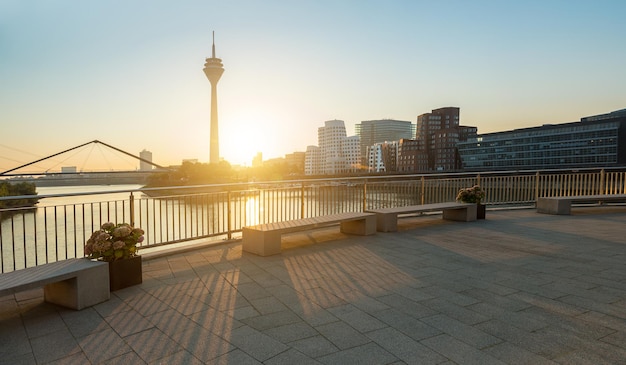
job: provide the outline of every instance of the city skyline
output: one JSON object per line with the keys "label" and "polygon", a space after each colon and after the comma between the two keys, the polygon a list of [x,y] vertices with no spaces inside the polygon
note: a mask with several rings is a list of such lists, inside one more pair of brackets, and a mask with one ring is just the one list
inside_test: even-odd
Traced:
{"label": "city skyline", "polygon": [[347,135],[354,135],[354,126],[362,121],[387,118],[415,122],[418,115],[440,107],[453,106],[461,107],[461,124],[476,126],[480,133],[575,121],[582,117],[623,109],[626,92],[626,71],[621,64],[626,52],[620,45],[626,34],[626,27],[621,20],[626,4],[620,1],[574,2],[569,1],[506,3],[491,1],[437,3],[417,1],[317,2],[294,4],[282,1],[186,2],[156,2],[147,7],[141,2],[52,3],[15,1],[0,5],[1,41],[0,46],[0,170],[5,170],[95,138],[135,153],[145,149],[153,153],[154,161],[163,165],[179,164],[184,159],[209,160],[210,90],[200,68],[211,52],[211,31],[218,33],[219,57],[228,61],[228,71],[219,82],[220,155],[230,163],[249,165],[258,151],[268,160],[317,144],[317,128],[329,119],[345,120]]}

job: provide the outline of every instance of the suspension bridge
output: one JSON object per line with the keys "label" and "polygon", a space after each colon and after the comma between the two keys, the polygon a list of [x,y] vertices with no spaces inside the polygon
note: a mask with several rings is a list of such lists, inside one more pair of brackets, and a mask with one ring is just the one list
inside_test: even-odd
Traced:
{"label": "suspension bridge", "polygon": [[[78,185],[144,184],[151,174],[168,170],[168,168],[116,147],[98,140],[93,140],[30,162],[0,172],[0,179],[4,178],[19,182],[23,181],[34,182],[39,186]],[[138,162],[150,168],[137,169]],[[127,166],[121,170],[119,166]]]}

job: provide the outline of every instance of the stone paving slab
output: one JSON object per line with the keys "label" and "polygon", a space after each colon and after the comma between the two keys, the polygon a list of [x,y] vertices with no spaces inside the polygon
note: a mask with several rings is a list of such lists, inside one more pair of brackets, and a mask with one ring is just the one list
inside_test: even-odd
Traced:
{"label": "stone paving slab", "polygon": [[238,241],[181,253],[153,256],[144,252],[144,283],[112,293],[111,300],[77,312],[43,302],[43,290],[35,289],[0,298],[0,364],[408,364],[626,364],[626,207],[576,208],[571,216],[543,215],[529,209],[487,211],[487,219],[474,222],[448,222],[435,215],[400,219],[397,232],[361,237],[348,236],[329,228],[284,236],[282,254],[264,258],[243,252]]}

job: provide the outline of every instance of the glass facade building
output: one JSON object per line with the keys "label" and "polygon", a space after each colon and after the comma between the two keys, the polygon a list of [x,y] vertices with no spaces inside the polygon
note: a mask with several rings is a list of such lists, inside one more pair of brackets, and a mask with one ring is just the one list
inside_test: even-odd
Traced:
{"label": "glass facade building", "polygon": [[540,169],[599,167],[621,166],[626,165],[626,109],[615,112],[583,118],[578,122],[541,126],[479,135],[457,145],[465,171]]}
{"label": "glass facade building", "polygon": [[404,121],[388,119],[383,119],[381,120],[375,120],[363,121],[360,123],[355,125],[355,133],[360,139],[361,159],[363,164],[367,165],[368,159],[368,149],[378,143],[397,141],[404,138],[409,139],[415,138],[415,125],[408,121]]}

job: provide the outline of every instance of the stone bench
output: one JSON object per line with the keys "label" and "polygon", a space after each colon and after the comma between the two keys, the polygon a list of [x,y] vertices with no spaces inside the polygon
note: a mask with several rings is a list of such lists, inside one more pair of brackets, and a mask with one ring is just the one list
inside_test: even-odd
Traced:
{"label": "stone bench", "polygon": [[626,202],[626,194],[618,194],[614,195],[585,195],[561,197],[540,197],[537,201],[537,212],[539,213],[563,215],[567,215],[571,214],[571,207],[572,203],[594,203],[619,202]]}
{"label": "stone bench", "polygon": [[317,217],[300,219],[274,223],[264,224],[246,227],[242,228],[242,247],[243,251],[256,254],[262,256],[267,256],[281,253],[281,238],[282,234],[312,229],[327,226],[339,224],[342,233],[361,235],[371,235],[376,233],[376,216],[370,213],[352,212],[334,214]]}
{"label": "stone bench", "polygon": [[446,203],[438,203],[418,205],[377,209],[367,210],[367,212],[376,213],[377,230],[380,232],[393,232],[397,231],[397,223],[399,215],[404,215],[420,213],[432,211],[443,211],[442,218],[446,220],[461,221],[475,221],[477,218],[477,205],[473,203],[468,203],[448,202]]}
{"label": "stone bench", "polygon": [[44,287],[44,301],[78,310],[106,301],[110,298],[108,262],[92,261],[85,258],[74,258],[0,274],[0,297],[39,287]]}

